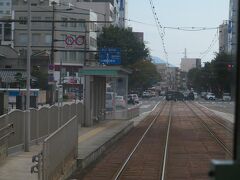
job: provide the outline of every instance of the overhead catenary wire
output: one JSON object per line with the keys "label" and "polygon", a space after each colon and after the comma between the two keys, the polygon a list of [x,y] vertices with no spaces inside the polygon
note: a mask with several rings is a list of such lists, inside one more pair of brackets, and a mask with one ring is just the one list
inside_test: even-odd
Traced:
{"label": "overhead catenary wire", "polygon": [[[165,31],[165,29],[169,29],[183,31],[203,31],[212,30],[219,29],[219,27],[206,27],[202,26],[204,27],[188,26],[161,26],[163,27],[163,31]],[[144,22],[137,20],[122,18],[126,21],[133,22],[133,23],[137,23],[150,26],[156,26],[156,24],[153,24]]]}
{"label": "overhead catenary wire", "polygon": [[205,56],[206,58],[206,55],[209,53],[216,43],[218,39],[218,35],[219,33],[218,28],[216,32],[217,33],[215,33],[209,46],[206,50],[200,53],[201,54],[201,58],[202,60]]}
{"label": "overhead catenary wire", "polygon": [[168,65],[168,55],[166,49],[164,37],[165,34],[164,29],[160,22],[156,12],[155,9],[155,7],[152,0],[149,0],[149,1],[151,8],[154,18],[157,28],[159,34],[161,39],[163,49],[163,53],[164,52],[167,63]]}

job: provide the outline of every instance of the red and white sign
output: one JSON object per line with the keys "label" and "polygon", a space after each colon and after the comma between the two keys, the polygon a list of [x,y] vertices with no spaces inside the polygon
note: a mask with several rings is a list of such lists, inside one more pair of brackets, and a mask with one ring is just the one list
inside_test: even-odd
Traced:
{"label": "red and white sign", "polygon": [[76,38],[75,43],[75,44],[79,45],[79,46],[84,44],[85,42],[85,36],[80,35]]}
{"label": "red and white sign", "polygon": [[79,35],[77,37],[71,36],[73,35],[68,35],[64,41],[67,48],[68,47],[74,48],[78,48],[83,45],[84,45],[85,41],[85,36]]}
{"label": "red and white sign", "polygon": [[74,41],[75,41],[73,37],[71,36],[67,36],[65,40],[65,44],[69,46],[73,45]]}

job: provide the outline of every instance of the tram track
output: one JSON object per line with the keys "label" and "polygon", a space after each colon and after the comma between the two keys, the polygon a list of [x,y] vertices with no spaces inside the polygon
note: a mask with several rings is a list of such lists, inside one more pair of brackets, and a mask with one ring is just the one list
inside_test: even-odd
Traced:
{"label": "tram track", "polygon": [[[182,179],[191,180],[197,178],[207,179],[208,166],[211,159],[227,159],[232,156],[231,149],[218,135],[216,132],[220,127],[223,129],[222,125],[217,124],[208,117],[208,115],[200,112],[201,110],[189,103],[183,102],[168,102],[164,101],[159,105],[124,138],[113,148],[108,151],[103,159],[84,175],[83,175],[81,179],[93,180],[110,179],[115,180],[119,179],[123,180],[134,179],[157,179],[161,180]],[[219,134],[224,136],[224,130]],[[226,133],[232,133],[225,129]],[[211,125],[209,128],[209,122]]]}
{"label": "tram track", "polygon": [[[202,117],[195,111],[194,110],[189,104],[185,102],[186,105],[191,111],[198,119],[201,124],[209,133],[212,137],[224,150],[231,158],[233,154],[231,148],[227,145],[226,144],[223,139],[218,136],[217,134],[210,126],[206,121],[204,121]],[[222,127],[225,131],[225,132],[230,133],[232,134],[232,130],[231,130],[223,124],[218,122],[217,120],[212,118],[205,112],[201,109],[195,105],[193,105],[197,108],[209,118],[213,121],[218,125]],[[192,102],[191,104],[193,104]]]}
{"label": "tram track", "polygon": [[[145,139],[147,135],[160,116],[166,106],[166,103],[165,105],[158,113],[154,118],[151,123],[146,130],[136,145],[127,158],[124,162],[120,169],[117,172],[113,179],[115,180],[122,179],[121,177],[123,177],[126,169],[129,167],[127,166],[131,166],[129,162],[132,160],[134,153],[140,153],[136,151],[144,142],[143,143],[144,137]],[[159,161],[159,169],[161,169],[159,172],[159,179],[164,180],[166,164],[167,159],[168,145],[169,135],[171,123],[171,116],[172,112],[171,111],[172,107],[172,103],[170,103],[170,109],[168,115],[167,130],[165,138],[164,137],[165,141],[164,147],[162,150],[162,165]],[[144,153],[149,153],[147,152],[146,152]]]}
{"label": "tram track", "polygon": [[195,103],[191,103],[191,105],[192,105],[198,109],[203,113],[205,114],[203,115],[205,115],[213,121],[224,128],[225,129],[232,134],[233,132],[233,128],[228,127],[227,125],[220,121],[224,121],[223,120],[219,118],[217,120],[217,118],[210,115],[203,110],[197,105]]}

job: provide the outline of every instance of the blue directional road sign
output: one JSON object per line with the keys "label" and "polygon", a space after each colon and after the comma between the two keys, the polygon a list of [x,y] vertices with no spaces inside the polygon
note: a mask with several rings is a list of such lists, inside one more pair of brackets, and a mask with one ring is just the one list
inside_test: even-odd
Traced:
{"label": "blue directional road sign", "polygon": [[118,65],[121,64],[121,61],[120,48],[100,48],[99,57],[100,64],[114,65]]}

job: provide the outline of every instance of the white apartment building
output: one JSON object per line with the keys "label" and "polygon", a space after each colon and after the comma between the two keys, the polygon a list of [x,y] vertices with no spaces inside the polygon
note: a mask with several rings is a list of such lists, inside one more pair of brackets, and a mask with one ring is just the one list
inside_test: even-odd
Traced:
{"label": "white apartment building", "polygon": [[[49,20],[62,21],[60,22],[54,22],[54,28],[52,28],[53,22],[32,22],[32,54],[42,54],[46,56],[50,63],[55,64],[55,79],[58,81],[60,74],[60,67],[65,76],[78,76],[77,74],[84,65],[93,64],[89,62],[95,62],[95,56],[97,48],[97,35],[96,31],[98,26],[96,22],[88,22],[91,21],[97,21],[97,14],[89,10],[83,10],[75,4],[71,9],[63,2],[56,5],[54,11],[54,19],[53,16],[53,7],[49,5],[49,1],[43,0],[32,0],[32,20]],[[22,22],[18,23],[15,23],[14,36],[14,47],[22,56],[26,56],[27,34],[27,23]],[[27,4],[25,0],[14,0],[13,6],[14,16],[15,19],[27,19]],[[51,53],[54,53],[54,59],[51,59]],[[67,21],[80,21],[78,22],[69,22]],[[54,33],[54,37],[52,37],[52,33]],[[52,39],[54,43],[52,45]]]}
{"label": "white apartment building", "polygon": [[[90,8],[99,15],[99,20],[103,20],[106,19],[112,21],[113,21],[112,25],[118,26],[123,28],[127,27],[127,24],[125,20],[127,17],[127,0],[80,0],[78,1],[82,8]],[[106,26],[109,25],[108,23]]]}
{"label": "white apartment building", "polygon": [[191,69],[196,68],[200,68],[201,66],[201,59],[199,58],[188,58],[184,57],[186,58],[181,58],[181,62],[180,67],[183,72],[187,72]]}
{"label": "white apartment building", "polygon": [[109,26],[111,23],[104,23],[104,21],[109,21],[114,22],[111,24],[115,24],[116,25],[117,23],[115,19],[116,18],[114,14],[114,11],[115,9],[111,2],[77,2],[77,5],[81,7],[81,8],[86,10],[90,10],[95,13],[96,13],[97,17],[97,21],[103,21],[103,23],[98,23],[99,30],[101,30],[103,26],[104,27]]}
{"label": "white apartment building", "polygon": [[219,27],[219,52],[223,52],[228,53],[228,21],[224,21]]}
{"label": "white apartment building", "polygon": [[236,34],[237,30],[237,10],[238,6],[237,2],[239,1],[235,0],[230,0],[229,11],[229,24],[228,31],[229,35],[228,39],[229,43],[228,48],[228,52],[231,54],[236,54],[236,48],[237,38]]}

